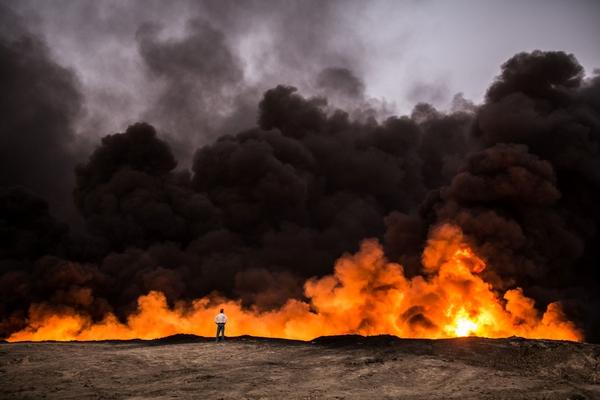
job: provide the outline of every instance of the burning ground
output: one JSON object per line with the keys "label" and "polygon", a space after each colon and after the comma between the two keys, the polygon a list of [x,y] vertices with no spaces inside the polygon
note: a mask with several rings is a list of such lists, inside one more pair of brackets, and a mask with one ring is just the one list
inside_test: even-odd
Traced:
{"label": "burning ground", "polygon": [[0,389],[1,398],[46,398],[55,399],[108,398],[306,399],[472,399],[476,400],[501,399],[592,400],[600,397],[599,373],[600,349],[598,345],[542,340],[465,338],[440,340],[406,339],[384,336],[367,338],[358,336],[326,337],[308,342],[243,337],[228,339],[224,344],[216,344],[210,339],[179,336],[157,341],[52,343],[20,343],[0,344],[0,376],[4,382]]}
{"label": "burning ground", "polygon": [[[231,319],[229,333],[303,339],[329,334],[388,334],[416,338],[444,338],[470,335],[600,341],[599,239],[600,161],[600,78],[586,75],[574,55],[558,51],[520,52],[505,62],[481,105],[472,104],[457,95],[452,112],[442,112],[427,104],[418,104],[409,116],[389,116],[365,96],[365,84],[347,68],[329,66],[313,77],[321,96],[303,94],[290,85],[271,85],[250,107],[247,101],[259,88],[245,85],[239,61],[218,29],[208,23],[191,20],[182,39],[159,40],[160,26],[143,24],[135,36],[148,73],[166,79],[159,101],[147,110],[148,119],[161,121],[162,130],[144,122],[133,124],[122,132],[108,135],[90,149],[75,140],[74,123],[83,106],[75,73],[57,63],[43,40],[26,30],[3,8],[2,18],[12,21],[11,29],[0,31],[0,79],[4,92],[0,142],[0,336],[9,340],[74,340],[155,338],[177,333],[210,334],[215,310],[224,306]],[[212,140],[196,149],[190,169],[175,156],[187,157],[167,130],[210,130]],[[195,109],[205,110],[209,125],[178,115]],[[46,201],[60,205],[71,227],[54,216]],[[225,101],[231,112],[221,119],[210,106]],[[229,94],[238,91],[243,104],[237,104]],[[165,123],[172,112],[178,124]],[[196,50],[207,58],[187,57]],[[202,90],[221,94],[214,100]]]}
{"label": "burning ground", "polygon": [[190,305],[182,302],[170,309],[162,292],[152,292],[138,299],[138,308],[123,324],[111,313],[98,322],[76,313],[57,313],[32,306],[29,316],[29,327],[10,336],[8,341],[39,340],[92,340],[146,338],[158,338],[179,333],[200,333],[209,337],[215,327],[209,323],[220,307],[226,306],[230,321],[226,329],[235,335],[246,334],[308,340],[323,334],[337,334],[350,333],[371,334],[389,333],[402,337],[442,338],[473,335],[485,337],[507,337],[513,335],[525,337],[576,340],[583,339],[582,333],[565,317],[559,303],[551,303],[542,314],[535,309],[533,300],[524,296],[520,288],[509,290],[501,298],[478,274],[484,270],[485,264],[464,243],[464,239],[459,229],[446,224],[434,231],[424,252],[423,263],[430,274],[407,279],[401,266],[385,260],[382,249],[376,241],[365,241],[357,255],[343,257],[337,262],[334,275],[308,281],[305,285],[305,294],[309,301],[290,300],[280,308],[268,311],[244,310],[237,301],[223,300],[211,306],[211,298],[196,299]]}

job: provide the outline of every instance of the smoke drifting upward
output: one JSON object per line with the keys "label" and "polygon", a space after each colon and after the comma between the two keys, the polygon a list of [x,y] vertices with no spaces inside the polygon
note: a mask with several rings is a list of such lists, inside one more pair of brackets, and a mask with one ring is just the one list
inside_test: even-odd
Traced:
{"label": "smoke drifting upward", "polygon": [[73,211],[72,202],[68,193],[73,184],[72,171],[76,163],[77,151],[73,123],[81,108],[81,99],[77,80],[71,71],[59,65],[53,60],[45,43],[27,31],[22,25],[20,19],[4,6],[0,6],[0,59],[0,84],[2,88],[2,96],[0,110],[0,186],[22,185],[46,198],[61,215],[69,214]]}
{"label": "smoke drifting upward", "polygon": [[[318,1],[291,2],[274,7],[270,2],[261,0],[250,2],[242,7],[235,1],[203,2],[180,0],[167,4],[157,0],[126,2],[113,1],[72,3],[64,0],[41,2],[37,0],[6,0],[7,4],[22,16],[29,28],[40,37],[46,37],[54,58],[73,68],[80,79],[79,89],[84,101],[74,124],[80,139],[98,142],[107,132],[115,132],[137,121],[143,120],[153,125],[170,145],[179,162],[180,168],[189,168],[196,148],[211,142],[221,135],[234,133],[252,126],[256,119],[256,106],[263,92],[281,82],[289,82],[309,93],[327,93],[326,89],[317,87],[317,76],[322,70],[333,67],[361,73],[362,42],[355,33],[349,32],[340,37],[336,34],[340,11],[346,12],[350,4],[325,3]],[[78,155],[87,156],[91,148],[87,148]],[[13,30],[11,21],[6,23],[8,30]]]}
{"label": "smoke drifting upward", "polygon": [[[198,146],[199,142],[205,142],[220,134],[221,124],[233,114],[241,121],[235,121],[245,127],[253,120],[237,112],[242,105],[239,100],[246,90],[240,61],[230,50],[223,33],[216,29],[207,22],[200,20],[188,20],[184,38],[180,40],[168,39],[160,40],[161,27],[154,23],[146,23],[141,25],[136,34],[140,53],[151,77],[159,79],[163,84],[156,101],[144,115],[145,120],[160,122],[162,130],[170,133],[171,140],[178,146],[178,153],[192,157],[188,149]],[[202,132],[195,139],[189,136],[189,132]]]}
{"label": "smoke drifting upward", "polygon": [[[141,121],[104,138],[88,156],[81,159],[73,126],[82,108],[81,90],[72,72],[57,64],[44,41],[19,27],[0,31],[0,78],[4,91],[0,140],[0,336],[13,338],[107,338],[113,331],[129,337],[205,331],[195,327],[224,302],[240,321],[236,332],[305,338],[330,333],[389,333],[419,337],[443,337],[466,334],[505,335],[600,340],[600,278],[597,267],[600,244],[600,77],[587,78],[573,54],[537,51],[517,54],[502,65],[500,74],[490,86],[483,104],[475,105],[457,95],[452,112],[443,112],[428,104],[417,104],[410,115],[383,118],[366,94],[366,86],[353,69],[354,60],[344,52],[326,52],[333,42],[306,52],[307,60],[319,60],[295,87],[283,84],[265,87],[265,80],[250,81],[245,64],[221,27],[233,16],[213,9],[217,23],[200,18],[190,20],[179,37],[154,22],[136,24],[133,39],[142,61],[141,74],[156,82]],[[84,233],[72,231],[52,215],[57,206],[75,208],[85,223]],[[275,54],[279,65],[290,67],[300,61],[313,35]],[[291,11],[280,21],[289,21],[288,38],[300,29]],[[174,323],[163,325],[149,319],[157,311]],[[315,18],[316,32],[325,32],[325,21]],[[375,312],[386,316],[385,323],[378,323]],[[150,322],[157,329],[139,333]],[[56,322],[67,324],[54,331]]]}

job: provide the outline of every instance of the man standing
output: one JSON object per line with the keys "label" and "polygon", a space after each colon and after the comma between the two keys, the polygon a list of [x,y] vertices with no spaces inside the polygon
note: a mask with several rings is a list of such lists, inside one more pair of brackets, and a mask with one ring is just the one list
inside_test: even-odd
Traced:
{"label": "man standing", "polygon": [[216,315],[214,320],[217,326],[216,341],[223,340],[224,340],[225,325],[227,321],[227,317],[224,313],[224,309],[221,309],[219,314]]}

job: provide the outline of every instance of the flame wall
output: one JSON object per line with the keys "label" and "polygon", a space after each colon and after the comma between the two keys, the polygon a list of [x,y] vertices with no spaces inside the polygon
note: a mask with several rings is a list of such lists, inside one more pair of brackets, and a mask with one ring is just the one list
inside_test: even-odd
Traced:
{"label": "flame wall", "polygon": [[534,301],[524,295],[520,288],[498,293],[478,275],[486,268],[485,262],[468,247],[459,228],[446,224],[432,230],[422,261],[428,274],[408,279],[401,265],[387,261],[377,240],[364,240],[358,253],[341,257],[336,263],[334,274],[305,282],[305,294],[309,302],[290,300],[281,308],[268,313],[242,309],[239,302],[228,300],[218,302],[209,298],[201,298],[189,303],[181,302],[169,309],[165,296],[159,292],[152,292],[138,298],[138,310],[123,323],[110,313],[100,323],[94,323],[86,316],[71,312],[59,313],[34,304],[30,311],[30,322],[27,328],[10,336],[9,341],[38,340],[99,340],[108,339],[157,338],[179,333],[190,333],[210,337],[214,332],[213,318],[222,306],[229,317],[227,335],[248,335],[308,340],[323,335],[358,333],[364,335],[389,334],[413,338],[445,338],[471,335],[494,338],[511,336],[582,341],[582,334],[575,325],[566,319],[558,303],[550,303],[542,315],[534,307]]}

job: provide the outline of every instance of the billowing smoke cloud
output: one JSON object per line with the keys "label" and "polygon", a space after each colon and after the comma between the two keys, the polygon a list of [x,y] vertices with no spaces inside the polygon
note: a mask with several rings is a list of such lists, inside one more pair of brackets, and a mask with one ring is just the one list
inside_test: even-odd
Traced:
{"label": "billowing smoke cloud", "polygon": [[[332,27],[327,23],[334,20],[337,5],[318,2],[296,3],[274,10],[267,2],[254,2],[242,11],[237,3],[225,1],[218,3],[196,4],[191,6],[201,17],[187,20],[182,34],[174,35],[157,22],[142,22],[136,32],[137,48],[150,81],[158,87],[151,103],[140,117],[159,128],[165,135],[184,168],[189,166],[195,148],[211,142],[218,137],[251,127],[256,121],[256,106],[265,90],[271,89],[273,82],[290,81],[310,93],[327,96],[332,104],[350,109],[353,115],[363,114],[374,115],[382,108],[380,104],[366,98],[364,84],[350,68],[359,69],[360,46],[328,41]],[[260,25],[270,32],[267,39],[255,38],[257,31],[254,25]],[[236,48],[240,42],[245,43],[246,48]],[[246,55],[243,60],[239,53]]]}
{"label": "billowing smoke cloud", "polygon": [[239,126],[228,126],[233,129],[239,129],[252,123],[253,114],[244,112],[243,103],[246,89],[240,60],[231,52],[224,34],[203,20],[188,20],[185,35],[181,40],[160,38],[161,27],[154,23],[146,23],[141,25],[136,34],[140,53],[152,79],[158,79],[162,84],[155,104],[151,105],[143,117],[149,121],[159,123],[162,130],[170,133],[169,137],[175,144],[180,155],[191,157],[190,150],[220,134],[221,125],[229,121],[232,116]]}
{"label": "billowing smoke cloud", "polygon": [[590,337],[597,341],[599,319],[596,311],[599,300],[594,294],[598,289],[598,272],[595,266],[598,255],[598,184],[600,127],[598,117],[599,105],[592,100],[600,88],[597,77],[583,80],[583,70],[574,57],[561,52],[537,52],[516,54],[503,65],[501,74],[488,90],[486,102],[480,107],[472,134],[480,140],[484,149],[469,156],[448,185],[437,191],[427,207],[428,221],[449,220],[459,225],[493,267],[487,270],[488,278],[498,289],[517,285],[525,288],[543,304],[554,298],[563,298],[573,315],[586,315],[586,327],[591,330]]}
{"label": "billowing smoke cloud", "polygon": [[78,83],[73,72],[57,64],[53,59],[45,42],[27,31],[22,25],[20,19],[4,6],[0,6],[0,62],[0,84],[2,88],[2,99],[0,107],[0,186],[21,185],[49,200],[54,210],[63,217],[71,214],[73,210],[69,192],[73,184],[73,171],[77,158],[77,144],[73,128],[73,124],[81,109],[81,97]]}
{"label": "billowing smoke cloud", "polygon": [[[43,40],[15,27],[2,31],[0,79],[7,94],[2,109],[0,207],[0,335],[5,336],[24,326],[30,305],[40,313],[72,309],[98,320],[109,311],[122,318],[134,311],[137,297],[154,289],[163,292],[169,304],[210,294],[241,298],[243,306],[269,309],[303,296],[304,279],[329,273],[335,260],[344,253],[356,251],[362,238],[381,238],[387,257],[403,264],[409,277],[423,272],[421,256],[427,233],[441,222],[458,224],[478,254],[488,262],[484,277],[500,291],[519,286],[542,306],[560,298],[569,316],[586,331],[588,340],[600,340],[598,273],[600,166],[600,78],[587,78],[574,56],[559,52],[520,53],[507,61],[479,107],[457,95],[450,113],[441,112],[428,104],[417,104],[410,116],[384,118],[370,108],[364,82],[357,77],[353,58],[341,52],[326,56],[330,43],[311,48],[311,37],[295,41],[274,55],[283,71],[302,60],[319,60],[296,86],[274,85],[263,91],[264,81],[249,83],[243,63],[220,26],[231,18],[226,7],[211,10],[218,24],[202,19],[190,19],[182,35],[173,37],[155,22],[135,24],[133,39],[142,61],[142,74],[157,82],[151,100],[141,114],[149,123],[133,123],[123,132],[105,136],[93,152],[76,167],[74,123],[83,104],[75,75],[55,62]],[[74,233],[54,218],[44,198],[54,205],[73,204],[85,222],[85,233]],[[294,13],[309,12],[301,7],[267,22],[290,24],[283,37],[291,37],[300,29]],[[265,55],[265,76],[274,76]],[[317,19],[314,25],[325,30],[323,20]],[[191,171],[185,169],[194,150]],[[242,33],[243,25],[231,28]]]}
{"label": "billowing smoke cloud", "polygon": [[322,88],[329,89],[331,93],[338,93],[342,96],[346,96],[352,98],[361,98],[364,96],[365,86],[363,82],[359,79],[347,68],[341,68],[329,67],[320,72],[317,79],[317,85]]}
{"label": "billowing smoke cloud", "polygon": [[153,127],[147,124],[139,123],[128,128],[126,133],[106,136],[103,140],[103,144],[91,156],[89,162],[77,168],[77,184],[75,194],[75,201],[86,221],[91,232],[104,238],[111,243],[111,248],[122,250],[129,246],[146,247],[152,243],[166,241],[186,242],[206,232],[218,222],[218,214],[211,202],[203,195],[189,190],[189,176],[185,174],[173,174],[176,163],[167,144],[157,138]]}
{"label": "billowing smoke cloud", "polygon": [[20,13],[31,28],[56,42],[51,44],[58,57],[76,70],[81,79],[80,90],[85,100],[74,126],[84,139],[97,141],[108,132],[114,132],[139,120],[149,122],[164,134],[179,162],[179,168],[190,168],[194,150],[221,135],[239,131],[253,125],[256,119],[256,106],[264,91],[281,82],[288,82],[307,91],[327,94],[332,85],[319,86],[317,77],[322,70],[330,68],[361,73],[362,40],[350,31],[341,38],[331,34],[336,31],[340,12],[348,6],[317,1],[293,2],[275,7],[269,2],[260,0],[247,3],[242,7],[234,1],[206,2],[182,0],[169,4],[156,0],[124,3],[113,1],[74,3],[62,0],[43,2],[37,0],[9,1],[8,4]]}
{"label": "billowing smoke cloud", "polygon": [[[498,273],[536,287],[535,292],[546,301],[552,292],[561,292],[565,298],[587,298],[579,303],[579,312],[588,315],[597,335],[599,320],[596,312],[599,302],[591,293],[597,292],[598,272],[597,268],[600,218],[597,206],[600,181],[600,159],[598,151],[600,140],[600,128],[598,96],[600,89],[598,76],[584,81],[584,72],[574,56],[559,52],[535,52],[516,55],[503,65],[501,74],[488,90],[486,102],[480,110],[474,132],[490,148],[486,154],[477,156],[469,164],[476,174],[488,175],[483,179],[488,179],[494,175],[499,182],[490,182],[505,188],[493,192],[492,198],[479,200],[510,224],[522,238],[505,236],[488,242],[490,257],[501,258],[507,243],[517,256],[512,262],[498,260]],[[500,143],[516,143],[525,146],[519,150],[521,161],[517,161]],[[486,229],[501,231],[493,221]],[[499,172],[484,173],[491,168]],[[499,151],[505,154],[500,158],[496,155]],[[476,228],[473,232],[475,237],[480,233]],[[457,177],[453,183],[460,183]]]}

